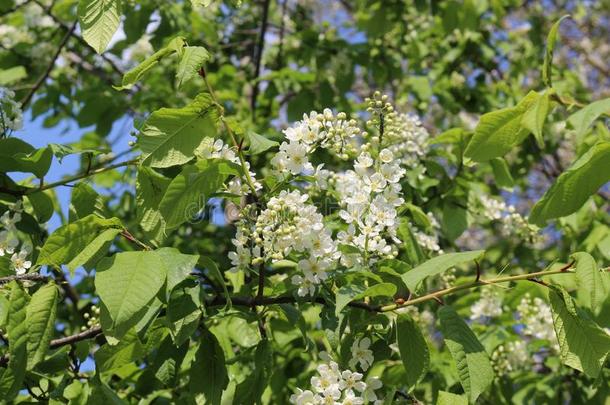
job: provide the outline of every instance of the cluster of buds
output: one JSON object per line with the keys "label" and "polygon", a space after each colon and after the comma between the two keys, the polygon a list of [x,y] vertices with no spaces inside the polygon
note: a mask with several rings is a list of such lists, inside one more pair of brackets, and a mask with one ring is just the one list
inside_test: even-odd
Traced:
{"label": "cluster of buds", "polygon": [[86,326],[82,326],[81,329],[83,331],[93,327],[99,325],[100,313],[100,309],[97,305],[92,305],[90,309],[90,312],[86,312],[82,315],[87,322]]}

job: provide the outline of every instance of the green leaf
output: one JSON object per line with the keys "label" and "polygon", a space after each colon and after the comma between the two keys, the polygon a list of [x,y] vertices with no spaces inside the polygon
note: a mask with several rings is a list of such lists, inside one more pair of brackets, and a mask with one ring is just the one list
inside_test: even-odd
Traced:
{"label": "green leaf", "polygon": [[610,97],[605,99],[599,100],[587,105],[578,111],[569,116],[567,120],[570,125],[575,129],[577,138],[580,139],[586,132],[593,122],[600,116],[604,114],[610,115]]}
{"label": "green leaf", "polygon": [[418,325],[411,317],[406,314],[400,314],[397,319],[396,323],[397,343],[401,358],[406,374],[406,384],[411,388],[415,387],[423,378],[429,368],[430,358],[429,348],[421,331]]}
{"label": "green leaf", "polygon": [[552,87],[552,69],[553,55],[557,39],[558,30],[561,22],[565,19],[570,17],[569,15],[565,15],[554,23],[547,37],[546,48],[544,60],[542,70],[542,76],[544,84],[548,87]]}
{"label": "green leaf", "polygon": [[455,311],[450,306],[443,306],[439,311],[441,329],[445,343],[456,363],[459,378],[462,386],[470,401],[474,403],[481,393],[483,393],[491,384],[494,377],[494,373],[488,356],[484,348],[469,327]]}
{"label": "green leaf", "polygon": [[529,130],[522,125],[522,120],[525,113],[536,101],[541,96],[537,93],[532,91],[514,107],[503,109],[485,114],[481,118],[467,147],[464,153],[466,157],[478,162],[486,161],[496,157],[502,157],[514,147],[523,142],[529,133]]}
{"label": "green leaf", "polygon": [[182,108],[162,108],[152,113],[145,123],[143,128],[138,138],[138,143],[142,151],[142,165],[163,168],[183,164],[189,161],[195,156],[194,152],[203,142],[206,137],[214,137],[216,133],[216,123],[218,119],[218,109],[208,94],[199,94],[192,103]]}
{"label": "green leaf", "polygon": [[343,309],[351,302],[366,297],[387,296],[391,297],[396,294],[397,288],[393,283],[379,283],[367,288],[365,286],[353,283],[343,286],[337,290],[336,297],[336,301],[335,314],[338,316]]}
{"label": "green leaf", "polygon": [[587,307],[591,309],[596,314],[600,308],[608,297],[609,291],[606,290],[603,277],[609,277],[606,272],[600,271],[594,258],[589,254],[585,252],[579,252],[570,255],[576,262],[576,277],[578,282],[579,290],[578,288],[579,297],[582,296]]}
{"label": "green leaf", "polygon": [[439,391],[437,400],[436,405],[468,405],[468,400],[465,396],[452,393],[444,391]]}
{"label": "green leaf", "polygon": [[137,219],[143,230],[155,240],[161,240],[164,235],[166,226],[165,221],[159,210],[159,205],[168,187],[172,180],[158,173],[151,168],[143,166],[139,166],[136,182],[136,197]]}
{"label": "green leaf", "polygon": [[454,202],[447,200],[443,205],[443,209],[441,225],[442,230],[446,238],[453,241],[463,234],[463,233],[468,227],[468,210],[458,205]]}
{"label": "green leaf", "polygon": [[216,405],[220,405],[223,390],[227,387],[229,380],[225,363],[225,358],[224,353],[217,339],[211,332],[206,329],[202,334],[196,354],[190,369],[190,380],[189,385],[191,393],[203,393],[205,396],[205,403]]}
{"label": "green leaf", "polygon": [[27,306],[29,301],[29,297],[27,293],[19,283],[14,281],[10,283],[9,313],[8,318],[7,333],[9,341],[9,360],[8,367],[4,369],[0,368],[0,398],[6,401],[12,399],[18,392],[21,388],[21,384],[25,375],[27,360],[27,343],[28,339],[27,324]]}
{"label": "green leaf", "polygon": [[100,349],[95,352],[95,361],[97,369],[102,373],[106,373],[117,369],[143,357],[145,353],[144,348],[137,335],[132,329],[129,333],[125,334],[119,343],[113,346],[106,344],[100,347]]}
{"label": "green leaf", "polygon": [[52,198],[44,191],[40,191],[36,192],[27,194],[27,197],[34,210],[35,215],[40,223],[46,223],[52,216],[54,212],[54,207]]}
{"label": "green leaf", "polygon": [[203,63],[209,59],[209,54],[204,47],[194,46],[185,46],[183,50],[182,56],[179,63],[176,75],[178,80],[177,87],[180,88],[184,83],[197,76],[201,67],[203,66]]}
{"label": "green leaf", "polygon": [[254,359],[254,370],[251,374],[247,376],[245,380],[236,387],[233,403],[244,405],[252,405],[260,401],[260,399],[267,385],[268,380],[272,371],[271,366],[272,360],[270,343],[267,339],[263,339],[256,348]]}
{"label": "green leaf", "polygon": [[28,339],[27,346],[28,355],[27,368],[32,369],[35,365],[43,360],[48,349],[55,330],[55,320],[57,311],[58,293],[57,287],[53,284],[47,284],[32,295],[31,300],[27,308]]}
{"label": "green leaf", "polygon": [[167,270],[167,289],[168,293],[172,291],[176,285],[180,283],[188,277],[195,267],[199,259],[199,255],[182,254],[177,248],[165,247],[157,250],[155,252],[159,257],[163,265]]}
{"label": "green leaf", "polygon": [[522,126],[531,132],[534,136],[539,147],[542,148],[544,147],[543,133],[542,132],[545,121],[548,114],[550,101],[549,98],[549,90],[540,95],[524,114],[521,122]]}
{"label": "green leaf", "polygon": [[214,261],[208,257],[204,256],[200,256],[200,266],[208,271],[210,278],[220,285],[223,291],[226,301],[225,309],[231,308],[232,304],[229,292],[226,285],[223,275]]}
{"label": "green leaf", "polygon": [[414,236],[410,226],[407,220],[401,218],[401,222],[398,229],[398,235],[400,239],[403,243],[403,247],[405,251],[408,260],[410,264],[414,266],[422,262],[426,257]]}
{"label": "green leaf", "polygon": [[139,252],[128,252],[118,253],[112,257],[102,260],[97,267],[95,278],[95,284],[96,290],[107,310],[112,321],[110,329],[118,329],[134,320],[135,316],[152,300],[164,284],[166,277],[166,269],[157,253],[153,251],[141,251]]}
{"label": "green leaf", "polygon": [[124,74],[121,86],[113,86],[117,90],[122,90],[129,89],[147,73],[151,69],[161,61],[165,57],[177,52],[180,54],[186,43],[184,38],[179,36],[172,39],[166,47],[162,48],[146,59],[136,67]]}
{"label": "green leaf", "polygon": [[224,169],[227,163],[226,161],[219,160],[217,161],[201,161],[196,165],[185,166],[180,174],[173,179],[169,185],[159,205],[159,210],[164,219],[168,229],[173,229],[179,226],[183,223],[196,217],[199,212],[204,209],[207,201],[222,185],[227,177]]}
{"label": "green leaf", "polygon": [[119,26],[122,9],[122,0],[80,0],[78,6],[78,16],[83,38],[99,55],[105,50]]}
{"label": "green leaf", "polygon": [[490,160],[490,161],[497,186],[504,188],[511,189],[514,185],[514,181],[510,172],[510,170],[506,161],[504,158],[494,158]]}
{"label": "green leaf", "polygon": [[65,225],[57,229],[46,241],[41,250],[37,263],[39,265],[46,265],[60,266],[66,263],[71,270],[88,262],[97,255],[101,248],[106,246],[106,242],[110,241],[123,229],[121,223],[117,218],[107,219],[103,219],[92,214],[76,221]]}
{"label": "green leaf", "polygon": [[256,155],[262,153],[271,148],[275,147],[279,145],[279,143],[275,141],[269,139],[252,131],[248,132],[248,139],[250,145],[248,151],[250,155]]}
{"label": "green leaf", "polygon": [[605,141],[595,144],[564,172],[558,177],[554,184],[550,187],[539,201],[533,207],[529,218],[530,222],[543,227],[547,220],[568,215],[578,210],[586,201],[592,195],[602,186],[610,180],[610,171],[608,165],[610,158],[610,142]]}
{"label": "green leaf", "polygon": [[5,86],[19,81],[27,77],[26,69],[22,66],[15,66],[8,69],[4,69],[0,71],[0,86]]}
{"label": "green leaf", "polygon": [[549,293],[549,298],[553,314],[553,321],[560,348],[560,356],[564,364],[583,372],[592,378],[597,378],[602,368],[610,350],[610,336],[602,329],[577,311],[572,300],[566,292],[562,293],[552,289]]}
{"label": "green leaf", "polygon": [[20,172],[31,173],[40,178],[44,177],[50,168],[53,156],[51,149],[47,147],[36,149],[27,143],[17,138],[6,138],[0,139],[0,172]]}
{"label": "green leaf", "polygon": [[410,203],[404,204],[411,214],[415,223],[427,230],[432,228],[432,224],[429,217],[425,214],[423,210],[419,207]]}
{"label": "green leaf", "polygon": [[69,209],[69,221],[73,222],[94,213],[102,217],[106,210],[104,204],[102,197],[87,183],[81,182],[76,185],[72,190],[71,199]]}
{"label": "green leaf", "polygon": [[411,290],[415,290],[420,282],[431,276],[437,275],[446,271],[458,265],[476,260],[484,254],[485,250],[478,250],[476,251],[469,251],[453,253],[449,253],[437,256],[410,270],[402,275],[402,279],[407,287]]}

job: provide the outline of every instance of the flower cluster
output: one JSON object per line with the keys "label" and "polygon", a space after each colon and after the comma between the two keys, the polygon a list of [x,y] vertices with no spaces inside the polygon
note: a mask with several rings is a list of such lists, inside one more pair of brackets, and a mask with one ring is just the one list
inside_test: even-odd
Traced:
{"label": "flower cluster", "polygon": [[502,302],[498,293],[491,287],[486,287],[481,289],[480,297],[470,308],[471,313],[470,318],[472,321],[480,323],[486,323],[492,318],[499,317],[502,313]]}
{"label": "flower cluster", "polygon": [[[378,397],[375,391],[382,387],[381,381],[376,377],[370,377],[363,381],[363,374],[356,371],[348,370],[341,370],[336,362],[331,359],[327,359],[327,362],[321,364],[316,368],[317,374],[310,379],[311,389],[304,390],[297,388],[295,393],[290,398],[291,404],[302,405],[358,405],[371,403],[377,405],[383,403],[382,399]],[[350,361],[350,367],[353,368],[352,363]]]}
{"label": "flower cluster", "polygon": [[350,252],[342,254],[341,263],[346,266],[364,263],[364,259],[374,256],[383,257],[394,257],[397,253],[396,246],[388,242],[386,238],[390,238],[395,243],[399,242],[396,233],[399,224],[396,208],[404,203],[401,193],[401,187],[399,183],[406,171],[394,159],[392,152],[387,149],[382,149],[376,160],[366,151],[361,153],[354,164],[354,169],[343,173],[337,173],[333,175],[332,182],[335,187],[342,210],[338,214],[348,226],[347,230],[339,232],[337,236],[339,244],[354,247],[365,254]]}
{"label": "flower cluster", "polygon": [[414,232],[414,236],[418,244],[425,249],[431,252],[439,254],[443,254],[444,252],[441,248],[439,244],[439,235],[440,225],[432,213],[427,213],[427,216],[430,222],[432,230],[428,233],[422,231],[418,231]]}
{"label": "flower cluster", "polygon": [[271,163],[278,172],[288,171],[293,175],[313,171],[313,167],[309,160],[308,156],[318,147],[330,149],[343,158],[347,158],[349,153],[354,153],[354,147],[350,139],[362,134],[355,120],[348,120],[346,114],[342,112],[334,115],[330,109],[325,109],[322,114],[312,111],[309,115],[304,114],[303,119],[283,131],[287,141],[282,142],[279,152],[272,158]]}
{"label": "flower cluster", "polygon": [[527,345],[527,341],[511,341],[504,345],[504,344],[497,347],[492,354],[491,357],[492,364],[497,374],[501,375],[505,375],[511,372],[526,369],[531,362],[531,358],[528,352]]}
{"label": "flower cluster", "polygon": [[541,241],[541,236],[538,227],[528,223],[527,219],[517,212],[515,207],[504,202],[482,195],[480,200],[483,210],[483,216],[492,221],[499,221],[501,224],[501,231],[504,236],[515,236],[525,241],[530,244],[535,244]]}
{"label": "flower cluster", "polygon": [[545,301],[540,298],[536,297],[532,299],[530,295],[526,294],[521,300],[517,308],[519,316],[520,322],[523,325],[522,334],[528,337],[541,340],[546,340],[550,342],[553,348],[557,348],[558,344],[554,330],[553,323],[552,312],[550,307]]}
{"label": "flower cluster", "polygon": [[376,91],[372,99],[368,98],[365,100],[368,104],[367,111],[371,114],[371,118],[367,123],[369,126],[374,125],[379,125],[380,131],[379,137],[374,137],[372,140],[374,144],[378,144],[380,148],[387,148],[392,152],[395,158],[399,163],[412,169],[420,165],[420,160],[428,152],[428,143],[430,135],[424,127],[418,117],[407,114],[401,114],[395,111],[392,105],[387,101],[388,97]]}
{"label": "flower cluster", "polygon": [[10,207],[0,218],[0,223],[3,229],[0,232],[0,256],[11,254],[11,262],[16,274],[19,275],[25,274],[32,265],[31,261],[27,260],[28,257],[31,251],[30,247],[24,244],[17,253],[16,249],[19,244],[19,240],[17,236],[17,232],[16,225],[21,219],[22,206],[20,201]]}
{"label": "flower cluster", "polygon": [[6,134],[10,131],[20,130],[23,125],[22,111],[19,103],[14,99],[15,93],[11,90],[0,86],[0,136]]}

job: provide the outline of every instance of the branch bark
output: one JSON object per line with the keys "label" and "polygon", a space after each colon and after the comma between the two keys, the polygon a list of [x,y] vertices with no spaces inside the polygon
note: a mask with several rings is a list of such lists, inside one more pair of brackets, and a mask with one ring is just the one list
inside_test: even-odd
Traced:
{"label": "branch bark", "polygon": [[258,80],[261,69],[261,65],[265,39],[268,23],[268,17],[270,5],[270,0],[265,0],[263,6],[262,20],[256,48],[255,61],[255,69],[253,81],[254,80],[251,98],[252,119],[254,121],[256,113],[256,102],[259,91],[259,85]]}

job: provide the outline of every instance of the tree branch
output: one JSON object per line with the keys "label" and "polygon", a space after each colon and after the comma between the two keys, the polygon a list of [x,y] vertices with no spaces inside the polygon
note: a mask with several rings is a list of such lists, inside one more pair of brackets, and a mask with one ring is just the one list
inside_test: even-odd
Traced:
{"label": "tree branch", "polygon": [[75,343],[83,340],[90,339],[102,334],[102,330],[101,326],[96,326],[89,329],[74,335],[52,340],[50,343],[50,348],[53,349],[66,345]]}
{"label": "tree branch", "polygon": [[36,273],[27,273],[20,275],[13,275],[0,278],[0,285],[4,285],[13,281],[47,281],[49,277]]}
{"label": "tree branch", "polygon": [[262,58],[264,47],[265,37],[268,24],[268,17],[270,5],[270,0],[265,0],[263,6],[262,20],[256,48],[255,61],[255,69],[253,81],[253,87],[251,97],[251,101],[252,119],[254,120],[256,113],[256,102],[259,91],[259,87],[258,78],[260,74]]}
{"label": "tree branch", "polygon": [[27,107],[27,106],[32,99],[34,95],[40,88],[44,83],[49,76],[54,67],[57,60],[67,42],[73,33],[77,25],[77,20],[68,29],[61,40],[59,44],[55,53],[51,59],[45,71],[42,76],[41,75],[34,85],[26,95],[21,103],[21,107],[24,111]]}

